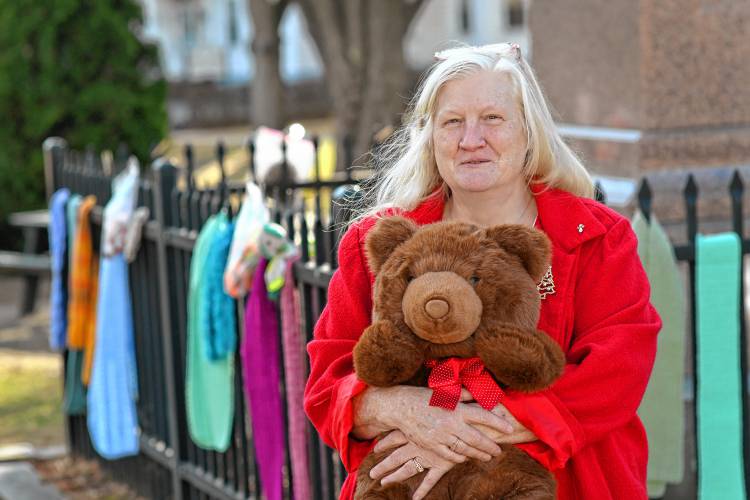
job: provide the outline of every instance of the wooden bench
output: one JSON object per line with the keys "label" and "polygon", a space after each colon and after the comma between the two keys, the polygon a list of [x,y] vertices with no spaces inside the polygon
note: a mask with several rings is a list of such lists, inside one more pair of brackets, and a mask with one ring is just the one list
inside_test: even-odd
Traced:
{"label": "wooden bench", "polygon": [[49,276],[51,269],[51,261],[49,256],[28,254],[20,252],[4,251],[0,251],[0,274],[7,275],[34,276]]}
{"label": "wooden bench", "polygon": [[2,252],[0,259],[0,274],[13,274],[23,276],[25,281],[24,290],[20,305],[20,315],[30,314],[34,309],[39,281],[40,277],[50,273],[50,259],[45,253],[48,249],[46,234],[49,223],[49,212],[45,210],[31,211],[14,213],[9,216],[8,221],[9,225],[20,228],[23,233],[23,252]]}

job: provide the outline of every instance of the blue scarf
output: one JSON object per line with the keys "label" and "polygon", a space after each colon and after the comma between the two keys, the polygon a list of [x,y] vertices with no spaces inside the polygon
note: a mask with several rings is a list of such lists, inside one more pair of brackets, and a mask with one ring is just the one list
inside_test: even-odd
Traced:
{"label": "blue scarf", "polygon": [[234,355],[237,341],[236,301],[225,292],[223,286],[223,273],[228,257],[235,224],[228,222],[226,215],[219,214],[217,228],[209,247],[205,264],[203,268],[203,286],[200,292],[203,298],[198,303],[206,309],[200,313],[200,317],[202,321],[201,327],[205,344],[205,353],[209,360],[216,361]]}
{"label": "blue scarf", "polygon": [[103,224],[96,324],[96,339],[92,371],[88,391],[88,429],[94,449],[105,459],[114,459],[137,454],[139,450],[138,425],[136,410],[136,400],[138,396],[137,371],[135,356],[133,324],[127,262],[122,252],[123,248],[113,243],[118,241],[116,236],[122,233],[122,224],[126,224],[132,212],[138,183],[138,171],[131,168],[118,176],[113,182],[113,195],[105,208]]}
{"label": "blue scarf", "polygon": [[67,234],[66,213],[65,209],[70,193],[68,189],[62,188],[55,192],[50,199],[49,205],[50,219],[50,224],[48,229],[51,258],[50,319],[50,347],[54,350],[62,350],[66,342],[67,314],[67,289],[66,284],[67,274],[66,257],[68,249],[66,240]]}

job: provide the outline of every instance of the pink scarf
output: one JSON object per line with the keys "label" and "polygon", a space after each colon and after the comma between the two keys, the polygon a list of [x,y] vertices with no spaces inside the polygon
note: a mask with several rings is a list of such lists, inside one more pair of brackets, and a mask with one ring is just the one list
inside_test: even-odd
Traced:
{"label": "pink scarf", "polygon": [[302,500],[311,498],[307,446],[308,439],[307,430],[307,420],[303,407],[303,394],[305,382],[305,339],[301,331],[299,297],[294,283],[293,270],[294,262],[298,259],[291,259],[287,262],[285,282],[280,298],[284,361],[284,367],[286,378],[286,392],[288,425],[293,492],[295,498]]}
{"label": "pink scarf", "polygon": [[282,470],[284,463],[285,431],[281,396],[279,390],[280,375],[277,310],[275,305],[268,297],[265,284],[264,273],[268,261],[262,258],[255,271],[251,293],[246,306],[245,325],[245,334],[241,349],[245,389],[251,414],[252,435],[261,482],[262,489],[267,500],[282,500]]}

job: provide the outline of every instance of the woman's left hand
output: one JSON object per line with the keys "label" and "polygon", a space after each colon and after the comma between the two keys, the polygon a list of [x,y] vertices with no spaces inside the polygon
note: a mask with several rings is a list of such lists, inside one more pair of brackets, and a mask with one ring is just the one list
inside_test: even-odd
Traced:
{"label": "woman's left hand", "polygon": [[413,500],[420,500],[425,497],[438,481],[457,464],[444,459],[438,455],[409,441],[400,430],[394,430],[378,442],[373,451],[378,452],[398,446],[391,454],[370,470],[370,477],[377,480],[382,477],[381,484],[386,485],[392,483],[404,481],[420,472],[416,462],[427,471],[424,478],[412,497]]}
{"label": "woman's left hand", "polygon": [[[513,433],[501,433],[480,424],[472,424],[475,428],[486,435],[495,442],[499,444],[519,444],[538,440],[537,436],[516,419],[504,405],[498,403],[491,411],[495,414],[502,417],[513,426]],[[478,403],[467,403],[471,405],[479,406]]]}

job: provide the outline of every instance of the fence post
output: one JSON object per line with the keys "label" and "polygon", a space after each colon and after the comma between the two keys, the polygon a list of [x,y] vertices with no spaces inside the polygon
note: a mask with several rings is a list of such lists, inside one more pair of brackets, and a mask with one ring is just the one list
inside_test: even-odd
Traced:
{"label": "fence post", "polygon": [[66,141],[59,137],[48,137],[43,143],[44,170],[45,178],[46,198],[49,200],[54,191],[59,187],[59,180],[57,176],[61,169],[64,157],[64,151],[67,147]]}
{"label": "fence post", "polygon": [[173,498],[180,500],[183,498],[181,488],[182,484],[179,469],[181,455],[177,414],[177,407],[174,360],[171,318],[170,314],[169,281],[165,231],[172,223],[169,207],[172,191],[176,188],[177,169],[169,163],[163,160],[156,160],[152,166],[154,178],[154,188],[153,192],[155,217],[158,227],[156,240],[159,301],[161,324],[161,335],[163,351],[166,388],[167,417],[169,436],[171,442],[172,456],[167,456],[171,467]]}
{"label": "fence post", "polygon": [[[43,155],[46,199],[49,200],[60,184],[60,180],[57,176],[58,172],[62,172],[62,165],[64,157],[64,151],[67,146],[66,141],[59,137],[49,137],[44,140],[42,147]],[[74,417],[66,416],[64,419],[64,437],[67,449],[74,454],[79,451],[79,445],[74,438],[75,433],[74,426]],[[63,352],[62,357],[63,362],[61,378],[64,382],[67,371],[67,352]]]}

